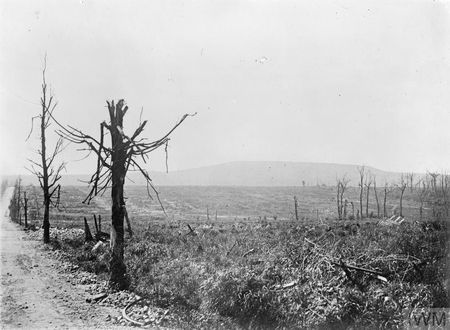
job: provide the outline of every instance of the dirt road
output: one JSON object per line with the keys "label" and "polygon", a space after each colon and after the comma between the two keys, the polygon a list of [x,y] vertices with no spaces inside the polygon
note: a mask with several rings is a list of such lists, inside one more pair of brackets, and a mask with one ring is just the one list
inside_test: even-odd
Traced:
{"label": "dirt road", "polygon": [[7,207],[14,188],[8,188],[1,201],[0,218],[1,288],[0,292],[1,302],[1,329],[22,328],[29,329],[51,329],[120,328],[110,323],[109,319],[120,315],[120,311],[112,308],[90,304],[86,302],[87,294],[82,286],[69,284],[65,276],[57,270],[58,260],[52,260],[49,253],[40,242],[24,240],[26,234],[14,223],[10,221],[7,215]]}

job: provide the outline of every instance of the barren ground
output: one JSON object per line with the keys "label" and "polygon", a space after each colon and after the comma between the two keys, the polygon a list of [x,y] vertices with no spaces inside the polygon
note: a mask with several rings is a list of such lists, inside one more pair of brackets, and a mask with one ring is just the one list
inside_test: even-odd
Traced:
{"label": "barren ground", "polygon": [[7,208],[13,188],[8,188],[1,201],[0,230],[1,280],[1,329],[22,328],[29,329],[56,328],[61,329],[84,328],[124,328],[111,324],[109,319],[120,315],[120,310],[98,305],[92,305],[86,302],[87,294],[83,285],[72,285],[66,277],[68,275],[58,271],[59,261],[51,258],[51,254],[47,251],[40,242],[25,240],[26,234],[14,223],[9,220]]}

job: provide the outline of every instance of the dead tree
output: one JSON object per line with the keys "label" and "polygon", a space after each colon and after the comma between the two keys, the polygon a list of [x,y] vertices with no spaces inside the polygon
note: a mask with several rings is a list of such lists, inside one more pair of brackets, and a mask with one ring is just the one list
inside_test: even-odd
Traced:
{"label": "dead tree", "polygon": [[17,181],[18,183],[17,190],[18,188],[17,197],[17,203],[16,201],[18,208],[18,214],[17,212],[19,224],[20,225],[22,224],[21,213],[22,206],[21,195],[21,183],[22,179],[19,177]]}
{"label": "dead tree", "polygon": [[348,200],[346,199],[345,198],[344,203],[343,218],[346,219],[347,217],[347,210]]}
{"label": "dead tree", "polygon": [[[59,138],[51,153],[47,153],[47,148],[46,133],[51,123],[52,115],[57,105],[52,96],[48,96],[48,86],[45,79],[46,63],[44,59],[44,68],[42,74],[43,81],[41,86],[42,94],[40,102],[41,108],[41,113],[32,118],[32,125],[35,119],[40,119],[40,133],[41,147],[38,153],[40,156],[40,161],[38,162],[29,159],[32,168],[28,170],[38,178],[40,186],[43,192],[44,203],[43,201],[44,209],[43,228],[44,230],[43,237],[44,243],[50,243],[50,232],[49,213],[51,205],[57,207],[59,203],[60,195],[60,186],[58,183],[61,177],[61,172],[65,166],[64,161],[55,167],[54,163],[58,154],[63,150],[63,139]],[[29,138],[33,130],[33,124],[28,138]]]}
{"label": "dead tree", "polygon": [[403,210],[402,206],[404,193],[407,187],[407,182],[405,179],[404,174],[403,176],[402,174],[400,183],[397,185],[400,191],[400,199],[399,208],[400,216],[403,217]]}
{"label": "dead tree", "polygon": [[295,218],[297,222],[299,220],[298,211],[298,201],[296,196],[294,196],[294,202]]}
{"label": "dead tree", "polygon": [[28,200],[26,191],[24,191],[23,203],[24,215],[24,224],[25,228],[28,228]]}
{"label": "dead tree", "polygon": [[[166,168],[167,166],[167,149],[170,135],[189,115],[184,115],[179,122],[170,129],[168,133],[158,140],[151,142],[139,137],[148,121],[141,122],[136,130],[130,135],[125,134],[123,127],[123,121],[128,109],[123,99],[116,102],[112,101],[107,103],[109,114],[109,124],[104,121],[100,125],[100,137],[97,139],[71,126],[66,127],[60,124],[59,135],[76,144],[86,145],[86,151],[93,152],[97,155],[97,166],[96,170],[89,180],[90,190],[84,201],[88,203],[96,196],[102,193],[109,187],[111,188],[112,210],[111,223],[111,238],[110,281],[111,285],[120,289],[126,289],[129,283],[126,277],[126,267],[123,259],[124,253],[124,220],[125,214],[124,187],[126,175],[129,170],[139,171],[146,180],[148,196],[151,197],[150,187],[162,207],[158,192],[155,188],[148,172],[139,161],[140,158],[145,164],[151,152],[161,147],[165,147],[166,155]],[[111,137],[110,145],[104,140],[106,129]]]}
{"label": "dead tree", "polygon": [[428,190],[426,184],[424,180],[419,180],[417,184],[417,190],[416,188],[418,198],[420,203],[419,212],[420,220],[422,220],[423,216],[423,208],[424,204],[427,199],[428,195]]}
{"label": "dead tree", "polygon": [[364,186],[366,187],[366,218],[370,217],[369,216],[369,203],[370,187],[372,183],[372,179],[367,176],[366,179]]}
{"label": "dead tree", "polygon": [[340,199],[340,193],[341,185],[340,180],[337,180],[337,186],[336,199],[338,215],[338,219],[341,220],[342,218],[341,214]]}
{"label": "dead tree", "polygon": [[360,188],[360,193],[359,197],[360,205],[360,211],[359,213],[362,220],[363,218],[363,196],[364,186],[365,170],[365,166],[360,166],[362,167],[358,167],[358,170],[360,178],[359,186]]}
{"label": "dead tree", "polygon": [[390,188],[388,183],[386,182],[385,181],[384,188],[383,206],[383,217],[386,218],[387,216],[387,210],[386,205],[388,193],[391,191],[391,188]]}
{"label": "dead tree", "polygon": [[447,173],[443,172],[441,175],[440,186],[441,184],[441,203],[444,209],[443,212],[447,217],[449,214],[448,200],[449,194],[449,176]]}
{"label": "dead tree", "polygon": [[437,179],[439,175],[439,173],[432,172],[428,172],[428,174],[431,178],[431,186],[435,194],[437,193]]}
{"label": "dead tree", "polygon": [[377,191],[376,182],[376,178],[377,177],[373,176],[373,185],[374,193],[376,201],[377,209],[377,218],[380,218],[380,209],[378,196]]}
{"label": "dead tree", "polygon": [[338,216],[339,220],[345,219],[346,215],[346,213],[344,216],[344,194],[346,190],[347,186],[350,181],[350,180],[346,178],[346,176],[345,175],[342,179],[338,179],[337,182],[337,200]]}
{"label": "dead tree", "polygon": [[412,172],[410,173],[408,173],[404,176],[406,176],[407,185],[409,186],[411,194],[413,192],[414,186],[414,178],[415,174]]}

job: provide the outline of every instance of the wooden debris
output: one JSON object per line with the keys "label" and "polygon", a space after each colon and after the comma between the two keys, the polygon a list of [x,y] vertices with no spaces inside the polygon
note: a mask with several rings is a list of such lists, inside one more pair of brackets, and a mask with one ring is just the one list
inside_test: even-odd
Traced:
{"label": "wooden debris", "polygon": [[189,235],[197,236],[197,234],[192,227],[188,224],[187,225],[187,226],[190,231],[190,232],[186,234]]}
{"label": "wooden debris", "polygon": [[342,267],[347,267],[345,268],[356,270],[381,276],[385,275],[386,274],[377,271],[364,268],[355,266],[348,265],[346,264],[341,260],[340,263],[332,262],[335,265]]}
{"label": "wooden debris", "polygon": [[106,293],[102,293],[86,298],[86,302],[91,303],[96,302],[103,299],[107,297],[109,295]]}
{"label": "wooden debris", "polygon": [[398,216],[394,215],[389,218],[380,220],[378,223],[378,225],[398,225],[402,224],[405,220],[405,218],[401,216]]}
{"label": "wooden debris", "polygon": [[298,284],[298,280],[293,280],[295,281],[292,281],[283,285],[279,284],[274,286],[274,289],[286,289],[291,288],[297,285]]}
{"label": "wooden debris", "polygon": [[244,253],[242,257],[244,257],[244,258],[248,256],[250,254],[254,253],[255,251],[255,249],[252,249]]}
{"label": "wooden debris", "polygon": [[91,233],[90,230],[86,217],[84,217],[85,233],[85,240],[86,242],[91,241],[93,241],[93,238]]}
{"label": "wooden debris", "polygon": [[347,266],[347,265],[344,264],[342,260],[340,260],[340,264],[336,264],[338,265],[343,269],[347,277],[351,282],[357,286],[360,291],[364,291],[364,288],[358,280],[352,276]]}

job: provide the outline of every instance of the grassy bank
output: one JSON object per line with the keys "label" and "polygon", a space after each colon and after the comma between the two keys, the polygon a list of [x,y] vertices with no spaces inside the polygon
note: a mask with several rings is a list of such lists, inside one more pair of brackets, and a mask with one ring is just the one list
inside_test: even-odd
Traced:
{"label": "grassy bank", "polygon": [[[372,224],[361,225],[305,226],[289,223],[244,224],[228,226],[201,225],[192,232],[185,226],[154,225],[143,231],[128,242],[125,256],[133,290],[160,306],[173,308],[182,314],[188,327],[213,326],[218,327],[223,324],[247,328],[345,327],[352,326],[364,326],[387,327],[399,326],[403,320],[403,309],[419,307],[448,307],[448,283],[446,279],[447,241],[447,227],[445,223],[434,222],[426,224],[406,224],[396,227],[385,227]],[[345,265],[373,270],[383,276],[345,267]]]}

